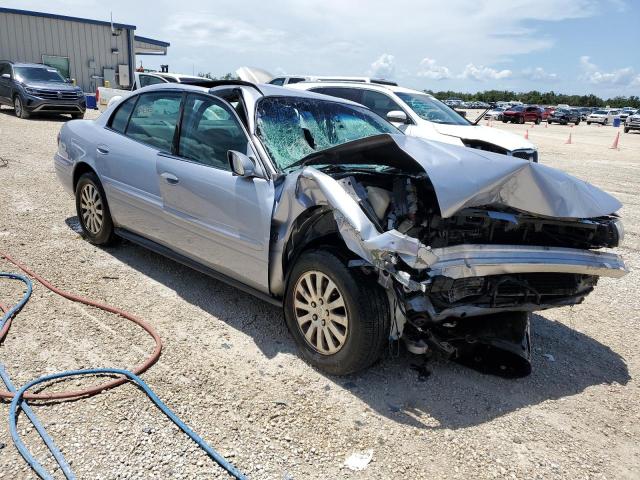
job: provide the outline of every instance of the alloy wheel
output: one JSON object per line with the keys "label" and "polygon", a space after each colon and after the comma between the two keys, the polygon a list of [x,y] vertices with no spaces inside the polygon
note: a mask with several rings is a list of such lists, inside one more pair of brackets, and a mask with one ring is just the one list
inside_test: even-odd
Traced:
{"label": "alloy wheel", "polygon": [[16,97],[14,103],[14,105],[15,113],[17,117],[21,117],[22,115],[22,105],[21,101],[19,97]]}
{"label": "alloy wheel", "polygon": [[81,193],[80,205],[83,223],[87,230],[94,235],[96,235],[101,231],[104,220],[104,211],[102,199],[98,190],[93,184],[88,183],[82,187]]}
{"label": "alloy wheel", "polygon": [[326,275],[322,272],[313,270],[304,273],[299,279],[295,287],[294,296],[294,311],[298,326],[309,346],[322,355],[331,355],[337,353],[344,345],[347,339],[349,326],[348,314],[343,296],[336,284]]}

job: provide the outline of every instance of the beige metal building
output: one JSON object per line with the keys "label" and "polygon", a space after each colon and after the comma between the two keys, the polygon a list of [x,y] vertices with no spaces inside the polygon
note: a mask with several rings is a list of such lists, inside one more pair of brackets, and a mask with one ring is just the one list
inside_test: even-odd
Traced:
{"label": "beige metal building", "polygon": [[136,26],[118,23],[6,8],[0,8],[0,59],[18,62],[43,63],[58,69],[64,77],[73,79],[86,92],[93,92],[107,80],[112,86],[126,88],[131,84],[136,61],[136,55],[166,55],[169,43],[135,35]]}

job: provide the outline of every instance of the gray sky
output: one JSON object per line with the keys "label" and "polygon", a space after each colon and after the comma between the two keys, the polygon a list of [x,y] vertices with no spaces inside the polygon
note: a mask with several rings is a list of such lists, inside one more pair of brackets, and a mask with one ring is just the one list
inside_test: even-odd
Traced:
{"label": "gray sky", "polygon": [[209,72],[220,75],[244,65],[258,66],[274,73],[333,75],[372,75],[392,79],[409,87],[473,91],[493,88],[521,90],[551,90],[573,93],[594,93],[606,96],[640,94],[640,58],[635,49],[621,42],[625,35],[635,35],[640,24],[640,2],[621,0],[460,0],[434,1],[329,0],[315,1],[287,0],[253,1],[156,0],[152,2],[77,0],[29,0],[11,1],[0,1],[2,6],[106,20],[112,10],[115,21],[137,25],[137,34],[171,42],[168,57],[139,57],[145,66],[157,68],[161,63],[169,63],[171,71],[187,73]]}

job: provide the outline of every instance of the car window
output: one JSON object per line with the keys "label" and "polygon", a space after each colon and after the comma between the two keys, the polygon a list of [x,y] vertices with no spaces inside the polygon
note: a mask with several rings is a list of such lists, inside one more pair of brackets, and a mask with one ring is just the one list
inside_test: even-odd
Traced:
{"label": "car window", "polygon": [[281,78],[277,78],[270,81],[269,83],[274,85],[281,86],[284,84],[285,78],[279,77]]}
{"label": "car window", "polygon": [[145,87],[151,85],[163,83],[166,83],[163,79],[155,76],[149,75],[141,75],[143,74],[139,75],[139,82],[141,87]]}
{"label": "car window", "polygon": [[362,104],[362,95],[363,91],[358,89],[351,88],[331,87],[322,87],[320,88],[315,88],[310,90],[314,92],[336,97]]}
{"label": "car window", "polygon": [[0,63],[0,75],[5,74],[5,73],[8,74],[12,73],[10,71],[9,65],[5,63]]}
{"label": "car window", "polygon": [[404,111],[392,98],[382,93],[370,90],[363,90],[361,102],[363,104],[382,117],[385,118],[390,111]]}
{"label": "car window", "polygon": [[287,83],[289,84],[293,84],[302,82],[306,81],[306,79],[302,77],[290,77]]}
{"label": "car window", "polygon": [[140,95],[127,126],[126,135],[131,138],[163,151],[172,152],[173,139],[178,121],[182,96],[181,92],[154,92]]}
{"label": "car window", "polygon": [[216,99],[199,95],[189,95],[186,102],[180,132],[178,155],[201,164],[230,171],[227,154],[230,149],[246,154],[251,154],[247,137],[236,118],[224,103]]}
{"label": "car window", "polygon": [[120,133],[124,133],[128,123],[130,115],[137,100],[139,96],[133,96],[125,101],[120,105],[112,116],[109,124],[110,128]]}

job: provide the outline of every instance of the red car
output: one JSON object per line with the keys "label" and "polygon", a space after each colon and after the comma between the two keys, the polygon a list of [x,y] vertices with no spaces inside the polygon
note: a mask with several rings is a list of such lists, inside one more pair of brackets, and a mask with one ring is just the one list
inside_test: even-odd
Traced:
{"label": "red car", "polygon": [[505,123],[510,122],[522,124],[526,122],[535,122],[536,124],[540,124],[542,120],[542,114],[539,107],[534,105],[528,105],[526,106],[514,106],[504,112],[502,121]]}
{"label": "red car", "polygon": [[548,117],[552,115],[555,110],[555,108],[553,107],[540,107],[541,112],[543,121],[547,120]]}

